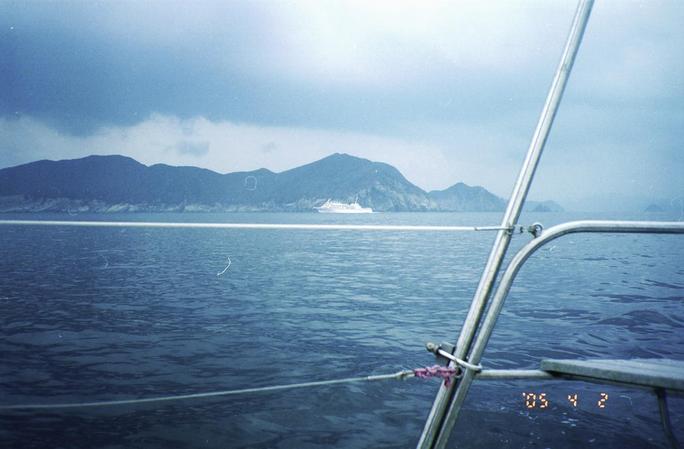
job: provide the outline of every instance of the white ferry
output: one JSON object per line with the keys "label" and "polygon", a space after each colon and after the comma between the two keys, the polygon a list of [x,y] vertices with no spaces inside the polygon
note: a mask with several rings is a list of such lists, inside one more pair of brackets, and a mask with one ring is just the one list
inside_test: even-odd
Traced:
{"label": "white ferry", "polygon": [[318,212],[323,213],[344,213],[348,214],[369,213],[373,212],[372,208],[367,207],[363,207],[356,201],[353,203],[345,203],[334,201],[328,199],[324,204],[315,208]]}

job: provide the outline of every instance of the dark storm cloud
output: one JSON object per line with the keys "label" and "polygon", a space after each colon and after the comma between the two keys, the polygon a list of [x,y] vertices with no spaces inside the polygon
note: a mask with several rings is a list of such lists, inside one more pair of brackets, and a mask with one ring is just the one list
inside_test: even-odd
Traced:
{"label": "dark storm cloud", "polygon": [[[539,100],[544,93],[534,85],[548,76],[548,70],[527,73],[524,77],[514,77],[502,84],[497,72],[461,69],[456,74],[450,64],[431,55],[414,52],[413,67],[397,68],[419,73],[420,81],[410,86],[373,85],[335,83],[336,73],[330,73],[330,79],[313,81],[307,77],[285,76],[272,59],[291,57],[286,51],[307,52],[307,43],[288,50],[279,47],[270,36],[281,27],[268,18],[276,13],[261,5],[231,4],[231,9],[209,2],[204,9],[224,14],[226,23],[207,23],[204,18],[183,17],[183,11],[168,15],[175,20],[162,24],[164,17],[155,18],[161,9],[179,7],[179,3],[151,3],[149,10],[133,7],[134,3],[18,2],[1,5],[3,37],[0,41],[0,56],[4,62],[0,82],[6,87],[0,99],[0,113],[6,116],[27,115],[41,119],[71,133],[88,134],[102,124],[130,125],[139,122],[155,112],[187,117],[197,116],[255,123],[390,132],[402,121],[463,120],[480,120]],[[179,34],[169,37],[166,28],[180,27]],[[134,15],[147,12],[152,16],[142,20]],[[514,101],[501,102],[504,97]]]}
{"label": "dark storm cloud", "polygon": [[[31,2],[0,2],[0,129],[10,137],[0,146],[0,167],[44,157],[80,156],[93,152],[128,152],[151,162],[194,163],[221,171],[254,168],[287,168],[333,151],[346,151],[398,165],[412,181],[426,188],[442,188],[459,181],[481,184],[506,196],[541,109],[574,9],[574,2],[429,3],[383,2]],[[684,139],[683,28],[684,4],[680,2],[600,2],[596,6],[535,184],[535,195],[573,202],[594,195],[593,188],[633,195],[680,196],[684,189],[681,143]]]}

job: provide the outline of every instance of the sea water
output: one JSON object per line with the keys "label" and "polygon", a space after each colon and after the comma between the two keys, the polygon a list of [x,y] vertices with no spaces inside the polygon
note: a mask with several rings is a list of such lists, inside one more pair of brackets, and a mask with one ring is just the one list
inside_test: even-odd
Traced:
{"label": "sea water", "polygon": [[[462,233],[34,227],[2,226],[0,230],[0,404],[49,403],[124,399],[254,387],[384,373],[434,364],[434,357],[423,349],[426,341],[455,342],[495,235],[491,232]],[[7,448],[414,448],[439,384],[436,380],[409,379],[156,404],[88,409],[0,412],[0,447]],[[481,364],[488,368],[537,368],[542,358],[684,358],[684,237],[662,235],[575,235],[554,241],[532,256],[517,278]],[[660,428],[656,398],[647,391],[574,382],[522,381],[475,382],[452,436],[451,446],[476,448],[667,447]],[[501,214],[414,213],[346,216],[309,214],[7,215],[0,218],[303,223],[498,225]],[[549,214],[524,215],[520,222],[552,224],[595,215]],[[684,440],[684,400],[675,396],[670,398],[673,427]],[[645,214],[618,218],[667,220],[679,217]],[[530,240],[529,234],[514,236],[511,253]],[[577,407],[567,398],[576,394]]]}

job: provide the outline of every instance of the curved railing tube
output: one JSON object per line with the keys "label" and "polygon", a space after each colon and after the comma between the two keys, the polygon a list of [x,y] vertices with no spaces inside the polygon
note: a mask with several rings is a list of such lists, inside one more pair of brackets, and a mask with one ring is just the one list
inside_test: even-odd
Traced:
{"label": "curved railing tube", "polygon": [[514,256],[503,275],[495,293],[479,334],[471,353],[470,362],[475,364],[479,363],[501,309],[514,280],[522,266],[534,252],[544,245],[562,236],[573,233],[638,233],[661,234],[684,234],[684,222],[655,222],[603,221],[574,221],[551,227],[538,238],[533,240],[526,245]]}
{"label": "curved railing tube", "polygon": [[[573,233],[638,233],[661,234],[684,234],[684,222],[643,222],[613,221],[574,221],[554,226],[543,232],[541,236],[533,240],[518,251],[503,274],[491,301],[491,305],[487,312],[468,358],[469,364],[478,365],[482,357],[511,286],[521,268],[533,253],[546,244],[562,236]],[[450,411],[452,423],[456,420],[471,384],[477,374],[475,370],[466,369],[456,389]]]}

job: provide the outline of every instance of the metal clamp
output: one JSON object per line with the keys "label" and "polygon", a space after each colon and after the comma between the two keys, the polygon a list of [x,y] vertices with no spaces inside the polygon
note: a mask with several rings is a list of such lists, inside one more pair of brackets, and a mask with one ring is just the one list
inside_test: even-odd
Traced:
{"label": "metal clamp", "polygon": [[437,357],[438,360],[444,361],[447,363],[452,362],[461,369],[468,369],[477,372],[482,371],[482,365],[475,365],[461,359],[460,359],[452,354],[456,347],[448,343],[443,343],[438,345],[429,341],[426,345],[426,349]]}
{"label": "metal clamp", "polygon": [[523,225],[513,225],[507,228],[501,228],[507,230],[508,235],[520,234],[524,234],[522,233],[528,232],[533,235],[534,239],[538,237],[542,234],[543,230],[543,225],[538,222],[526,227]]}
{"label": "metal clamp", "polygon": [[542,233],[544,228],[542,224],[537,222],[529,226],[527,230],[530,234],[532,234],[534,238],[540,237]]}

